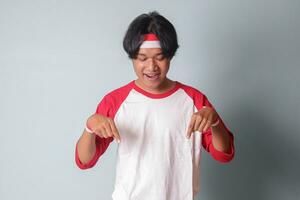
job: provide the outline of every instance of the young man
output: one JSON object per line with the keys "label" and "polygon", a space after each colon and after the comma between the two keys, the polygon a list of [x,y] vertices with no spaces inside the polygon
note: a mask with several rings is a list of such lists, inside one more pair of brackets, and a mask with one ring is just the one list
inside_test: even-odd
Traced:
{"label": "young man", "polygon": [[195,88],[167,78],[170,62],[178,47],[176,31],[171,23],[156,12],[139,15],[130,25],[124,38],[123,43],[124,49],[132,60],[137,79],[105,95],[97,107],[96,113],[88,118],[84,132],[77,143],[75,156],[77,165],[82,169],[87,169],[93,167],[112,141],[116,140],[118,144],[118,153],[115,186],[112,196],[113,200],[192,200],[199,190],[200,166],[200,154],[202,147],[211,154],[213,158],[221,162],[229,162],[234,156],[233,136],[205,95]]}

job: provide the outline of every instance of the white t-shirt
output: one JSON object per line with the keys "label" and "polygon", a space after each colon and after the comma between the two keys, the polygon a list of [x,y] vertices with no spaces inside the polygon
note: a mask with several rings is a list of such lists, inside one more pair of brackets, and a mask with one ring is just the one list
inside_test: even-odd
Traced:
{"label": "white t-shirt", "polygon": [[[186,138],[188,127],[193,113],[196,112],[204,106],[212,107],[206,96],[196,89],[176,81],[175,87],[169,91],[161,94],[152,94],[140,88],[132,81],[126,85],[115,90],[107,94],[98,105],[96,113],[113,118],[121,138],[121,142],[118,146],[115,187],[112,196],[112,200],[193,200],[193,197],[199,192],[200,184],[200,159],[202,146],[211,153],[214,158],[222,162],[226,162],[232,159],[234,151],[233,146],[233,137],[230,131],[227,129],[232,139],[231,152],[227,154],[216,150],[211,143],[211,129],[203,134],[197,131],[193,133],[190,139]],[[96,142],[97,146],[97,151],[95,156],[92,161],[84,166],[77,157],[77,164],[83,169],[89,168],[95,165],[98,159],[105,151],[113,138],[106,139],[98,137]]]}

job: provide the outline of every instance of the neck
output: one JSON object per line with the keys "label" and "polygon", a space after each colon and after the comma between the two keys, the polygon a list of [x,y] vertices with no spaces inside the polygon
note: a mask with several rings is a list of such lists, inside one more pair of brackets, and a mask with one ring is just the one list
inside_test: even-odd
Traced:
{"label": "neck", "polygon": [[156,90],[152,90],[148,88],[147,88],[140,84],[138,80],[135,81],[136,85],[137,85],[144,90],[150,93],[157,94],[163,93],[168,91],[174,88],[172,87],[175,87],[175,81],[169,80],[171,79],[166,78],[164,82],[159,86],[161,87],[154,89]]}

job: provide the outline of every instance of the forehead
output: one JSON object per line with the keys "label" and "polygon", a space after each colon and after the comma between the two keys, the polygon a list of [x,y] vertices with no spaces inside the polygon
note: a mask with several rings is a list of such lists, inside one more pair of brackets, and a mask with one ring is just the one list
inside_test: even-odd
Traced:
{"label": "forehead", "polygon": [[162,54],[162,49],[160,48],[140,48],[138,54],[138,55],[153,56],[160,54]]}

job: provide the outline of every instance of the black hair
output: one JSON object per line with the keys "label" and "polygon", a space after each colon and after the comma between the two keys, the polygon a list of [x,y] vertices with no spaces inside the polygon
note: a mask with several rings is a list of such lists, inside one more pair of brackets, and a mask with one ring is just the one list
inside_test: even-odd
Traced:
{"label": "black hair", "polygon": [[164,17],[157,12],[153,11],[148,14],[142,14],[136,17],[131,23],[128,28],[123,41],[123,47],[126,52],[131,59],[136,58],[140,47],[143,41],[143,35],[145,34],[152,33],[156,35],[160,42],[160,43],[164,57],[171,59],[174,55],[179,46],[177,40],[177,36],[176,31],[173,25]]}

